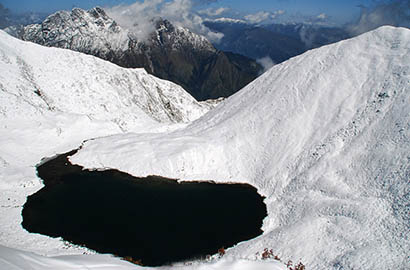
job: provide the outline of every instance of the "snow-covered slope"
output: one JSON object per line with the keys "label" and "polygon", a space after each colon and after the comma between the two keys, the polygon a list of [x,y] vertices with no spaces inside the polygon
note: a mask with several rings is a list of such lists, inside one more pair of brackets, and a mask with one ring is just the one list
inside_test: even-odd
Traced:
{"label": "snow-covered slope", "polygon": [[[310,269],[409,269],[408,251],[410,247],[409,236],[410,115],[410,29],[383,27],[359,37],[311,51],[274,67],[241,91],[223,102],[210,112],[184,129],[152,134],[127,133],[91,140],[70,160],[92,168],[112,167],[137,175],[157,174],[190,180],[207,179],[218,181],[247,182],[255,186],[266,198],[268,214],[263,226],[264,234],[256,239],[244,242],[228,250],[222,261],[209,265],[184,266],[189,269],[271,269],[272,265],[252,260],[259,257],[264,248],[270,248],[283,259],[301,260]],[[82,110],[81,98],[74,104],[69,96],[65,97],[73,107],[53,100],[51,95],[44,100],[27,81],[36,80],[43,91],[47,88],[40,82],[42,73],[21,72],[30,75],[18,76],[8,70],[19,71],[15,66],[18,54],[37,61],[56,61],[28,50],[38,47],[15,41],[0,32],[2,52],[0,56],[1,71],[0,174],[0,245],[54,255],[88,252],[87,250],[74,248],[58,239],[28,233],[21,228],[21,210],[27,196],[42,187],[33,167],[43,157],[75,148],[82,140],[121,132],[119,126],[90,102],[90,109],[95,115],[76,114],[76,110]],[[93,256],[47,258],[0,246],[0,269],[35,269],[50,264],[56,269],[85,269],[114,263],[117,269],[128,269],[117,260],[105,258],[97,263]],[[147,125],[138,125],[136,120],[130,120],[132,131],[147,132],[152,120],[149,116],[140,117]],[[60,71],[60,78],[70,77],[69,72]],[[73,53],[71,58],[87,59]],[[50,110],[49,97],[56,109]],[[30,96],[26,96],[24,88],[30,90]],[[82,67],[78,64],[70,73]],[[61,62],[72,60],[69,56]],[[30,69],[37,70],[38,64]],[[45,71],[47,65],[40,65]]]}
{"label": "snow-covered slope", "polygon": [[408,269],[410,244],[409,184],[410,174],[410,29],[383,27],[355,38],[313,50],[274,67],[259,78],[187,128],[164,134],[130,134],[114,136],[86,142],[83,148],[70,160],[90,168],[111,167],[139,176],[154,174],[188,180],[207,179],[218,181],[247,182],[255,186],[266,198],[269,213],[263,225],[264,234],[256,239],[242,243],[228,250],[227,256],[253,258],[264,248],[271,248],[282,258],[301,259],[309,269]]}
{"label": "snow-covered slope", "polygon": [[[32,253],[4,247],[0,245],[0,269],[5,270],[87,270],[91,269],[100,270],[120,270],[143,269],[147,270],[152,269],[170,270],[169,266],[153,268],[137,266],[114,258],[110,255],[70,255],[50,257],[42,256]],[[222,259],[214,261],[190,263],[185,265],[184,264],[172,266],[172,269],[179,270],[210,270],[208,269],[222,270],[286,270],[284,264],[272,261],[231,260]]]}
{"label": "snow-covered slope", "polygon": [[[208,106],[200,104],[180,87],[170,82],[158,79],[148,74],[142,69],[125,69],[97,58],[68,50],[49,48],[16,39],[0,30],[0,117],[1,121],[0,132],[2,136],[0,151],[0,166],[7,167],[11,164],[24,164],[32,166],[42,158],[41,153],[37,147],[44,149],[58,148],[58,144],[63,141],[72,143],[98,136],[130,131],[137,132],[154,131],[164,125],[193,121],[210,109]],[[24,154],[24,158],[18,156]],[[30,159],[34,155],[36,159]]]}
{"label": "snow-covered slope", "polygon": [[115,260],[109,255],[97,255],[81,256],[77,255],[49,257],[41,256],[34,253],[27,252],[9,248],[0,245],[0,269],[5,270],[58,270],[85,269],[108,270],[118,269],[119,270],[125,270],[138,269],[136,266],[124,261]]}
{"label": "snow-covered slope", "polygon": [[[7,116],[13,117],[21,110],[29,109],[34,113],[40,113],[44,110],[81,114],[101,120],[107,120],[115,123],[125,130],[131,130],[145,121],[160,122],[186,122],[196,119],[207,110],[180,87],[170,82],[158,79],[148,74],[142,69],[124,69],[105,61],[89,56],[67,50],[47,48],[27,42],[22,42],[0,31],[0,66],[1,70],[0,77],[2,94],[1,111]],[[21,102],[23,99],[28,106],[15,106],[13,102]]]}
{"label": "snow-covered slope", "polygon": [[[43,157],[48,157],[77,147],[83,140],[125,132],[155,132],[179,128],[188,122],[197,118],[210,109],[209,106],[199,104],[180,87],[170,82],[158,79],[148,74],[143,69],[125,69],[97,58],[68,50],[45,47],[16,39],[0,30],[0,245],[33,251],[48,255],[70,253],[83,253],[84,249],[71,247],[59,239],[53,239],[36,234],[30,234],[21,227],[21,211],[27,196],[42,188],[42,183],[36,175],[35,165],[39,163]],[[13,269],[4,267],[3,249],[0,253],[0,269]]]}

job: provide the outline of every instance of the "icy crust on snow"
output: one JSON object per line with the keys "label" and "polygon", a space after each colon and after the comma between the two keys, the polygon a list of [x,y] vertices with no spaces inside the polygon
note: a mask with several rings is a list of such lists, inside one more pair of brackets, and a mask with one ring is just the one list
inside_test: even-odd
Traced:
{"label": "icy crust on snow", "polygon": [[[48,48],[15,39],[3,32],[0,32],[0,67],[2,71],[0,75],[0,87],[2,91],[0,112],[7,117],[13,117],[29,108],[32,114],[39,113],[43,110],[58,111],[86,115],[93,119],[107,120],[117,124],[123,131],[130,131],[147,122],[189,122],[199,117],[208,110],[200,104],[181,87],[171,82],[159,79],[147,74],[144,69],[126,69],[96,58],[67,50]],[[23,99],[30,106],[24,107],[14,105],[13,102],[19,102]]]}
{"label": "icy crust on snow", "polygon": [[274,67],[236,94],[223,102],[210,112],[184,129],[169,133],[152,135],[138,134],[118,135],[87,142],[70,160],[87,168],[115,168],[139,177],[154,174],[187,180],[204,180],[246,182],[257,187],[260,193],[266,197],[268,216],[264,221],[263,236],[240,244],[228,250],[227,256],[253,258],[264,248],[272,248],[279,257],[302,261],[310,269],[404,269],[410,267],[408,258],[410,229],[409,197],[410,159],[410,30],[386,26],[352,39],[310,51]]}

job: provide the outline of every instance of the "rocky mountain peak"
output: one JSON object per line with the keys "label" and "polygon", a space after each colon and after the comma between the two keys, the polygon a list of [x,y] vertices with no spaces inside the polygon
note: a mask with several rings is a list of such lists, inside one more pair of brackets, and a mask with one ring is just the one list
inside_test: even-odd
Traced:
{"label": "rocky mountain peak", "polygon": [[213,53],[217,51],[210,41],[207,40],[204,36],[194,33],[188,29],[180,26],[175,26],[169,21],[160,17],[155,20],[155,26],[156,30],[152,35],[152,41],[155,43],[160,43],[157,45],[168,46],[174,50],[187,49],[191,49],[207,52],[211,52]]}
{"label": "rocky mountain peak", "polygon": [[97,54],[97,56],[106,55],[114,48],[117,50],[121,49],[125,50],[128,46],[128,32],[120,28],[115,21],[108,16],[103,9],[97,7],[87,11],[79,8],[75,8],[71,11],[60,11],[48,16],[41,24],[35,24],[24,27],[24,30],[20,32],[20,38],[24,40],[31,41],[43,45],[70,49],[91,54]]}
{"label": "rocky mountain peak", "polygon": [[118,32],[122,30],[113,19],[108,16],[103,9],[97,7],[88,11],[78,8],[74,8],[71,12],[65,11],[60,11],[49,16],[41,25],[45,28],[45,26],[52,26],[53,29],[65,29],[73,31],[80,30],[84,33],[87,29],[90,33],[92,30],[97,31],[108,31]]}
{"label": "rocky mountain peak", "polygon": [[156,30],[158,32],[164,32],[171,33],[175,31],[175,28],[173,24],[169,21],[160,17],[155,19],[154,18]]}
{"label": "rocky mountain peak", "polygon": [[88,11],[89,14],[96,18],[102,18],[106,20],[109,20],[110,19],[106,13],[103,9],[97,6],[98,7],[93,8]]}
{"label": "rocky mountain peak", "polygon": [[[216,49],[206,38],[178,25],[173,25],[170,21],[160,18],[152,19],[155,29],[146,40],[138,40],[131,30],[124,29],[119,25],[99,6],[87,11],[75,7],[72,11],[59,11],[46,18],[42,23],[31,25],[11,31],[21,39],[51,47],[65,48],[99,57],[126,68],[144,68],[147,72],[156,76],[179,84],[198,100],[227,96],[235,92],[254,79],[259,74],[260,68],[253,60],[247,58],[241,59],[229,55],[230,59]],[[229,76],[226,80],[219,82],[223,76]]]}

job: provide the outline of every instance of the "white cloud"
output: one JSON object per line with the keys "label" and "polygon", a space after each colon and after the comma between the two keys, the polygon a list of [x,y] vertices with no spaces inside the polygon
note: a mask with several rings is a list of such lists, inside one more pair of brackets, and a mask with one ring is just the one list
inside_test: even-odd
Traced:
{"label": "white cloud", "polygon": [[258,62],[263,68],[263,72],[267,71],[269,69],[276,64],[275,63],[269,56],[268,56],[266,56],[264,57],[256,60],[257,64]]}
{"label": "white cloud", "polygon": [[397,0],[393,1],[385,1],[381,3],[379,1],[377,6],[370,8],[362,6],[361,14],[359,19],[356,23],[348,25],[347,30],[353,35],[357,35],[374,29],[378,27],[383,25],[387,25],[400,26],[410,28],[410,1],[406,0]]}
{"label": "white cloud", "polygon": [[305,44],[306,48],[311,48],[313,47],[313,43],[315,39],[317,34],[314,30],[312,32],[312,28],[304,26],[302,26],[299,31],[299,36],[302,42]]}
{"label": "white cloud", "polygon": [[279,10],[272,13],[272,12],[261,11],[253,14],[250,14],[243,17],[248,21],[248,22],[256,24],[259,23],[272,20],[285,13],[285,11],[281,10]]}
{"label": "white cloud", "polygon": [[229,11],[229,8],[219,7],[221,8],[209,8],[202,10],[201,10],[197,13],[211,17],[219,16],[225,12]]}
{"label": "white cloud", "polygon": [[263,21],[265,21],[270,18],[271,13],[263,11],[261,11],[254,14],[250,14],[245,16],[244,18],[248,21],[252,23],[259,23]]}
{"label": "white cloud", "polygon": [[274,13],[274,14],[278,15],[282,15],[286,13],[285,12],[284,10],[279,10]]}
{"label": "white cloud", "polygon": [[111,17],[121,26],[129,30],[135,34],[138,39],[142,40],[146,39],[151,32],[155,30],[155,27],[151,20],[153,18],[158,17],[158,5],[164,1],[162,0],[150,0],[152,1],[136,2],[130,5],[121,5],[106,9],[107,14]]}
{"label": "white cloud", "polygon": [[212,42],[219,42],[223,35],[222,33],[217,33],[213,32],[203,24],[203,19],[197,14],[192,11],[194,3],[192,0],[174,0],[170,1],[162,0],[145,0],[142,2],[137,1],[130,5],[121,5],[110,8],[105,11],[120,25],[125,28],[129,29],[136,35],[138,39],[142,40],[146,39],[151,32],[155,30],[155,28],[152,19],[160,17],[169,20],[175,25],[185,27],[198,34],[204,35]]}
{"label": "white cloud", "polygon": [[215,32],[209,31],[207,34],[207,39],[213,43],[219,43],[224,36],[224,34],[219,32]]}
{"label": "white cloud", "polygon": [[246,23],[246,21],[244,20],[231,18],[225,17],[221,17],[213,20],[211,21],[218,22],[235,23]]}
{"label": "white cloud", "polygon": [[318,20],[326,20],[328,17],[328,15],[324,13],[322,13],[320,14],[316,17]]}

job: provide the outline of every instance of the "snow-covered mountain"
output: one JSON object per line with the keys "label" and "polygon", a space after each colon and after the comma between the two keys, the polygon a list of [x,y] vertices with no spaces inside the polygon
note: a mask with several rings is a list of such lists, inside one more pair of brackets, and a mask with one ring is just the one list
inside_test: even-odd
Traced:
{"label": "snow-covered mountain", "polygon": [[[200,104],[182,88],[174,83],[156,78],[148,74],[142,69],[126,69],[95,57],[64,49],[44,47],[30,42],[24,42],[10,36],[0,30],[0,113],[1,121],[0,132],[2,140],[0,142],[0,167],[7,168],[14,164],[26,165],[41,157],[36,154],[44,155],[43,148],[48,154],[52,141],[58,145],[70,144],[94,137],[124,132],[149,132],[164,128],[168,129],[169,124],[176,123],[182,124],[196,119],[212,108],[206,104]],[[26,158],[19,157],[22,150]],[[34,155],[35,159],[30,159]]]}
{"label": "snow-covered mountain", "polygon": [[[169,21],[158,18],[153,21],[153,32],[144,40],[139,40],[134,33],[121,27],[100,8],[97,7],[87,11],[75,7],[72,11],[59,11],[46,18],[42,23],[25,26],[21,29],[7,29],[10,33],[24,40],[51,47],[65,48],[99,57],[124,67],[142,67],[155,76],[172,81],[183,87],[192,95],[199,100],[227,96],[237,91],[255,78],[260,70],[260,66],[254,61],[242,56],[227,54],[216,50],[212,44],[204,37],[196,34],[185,28],[173,26]],[[223,81],[218,81],[220,77],[226,77]]]}
{"label": "snow-covered mountain", "polygon": [[[45,110],[86,115],[90,118],[107,121],[117,124],[120,128],[126,131],[132,130],[143,122],[188,122],[200,116],[208,110],[176,84],[156,78],[148,74],[142,69],[125,69],[94,57],[67,50],[43,47],[32,43],[18,41],[5,33],[0,31],[0,40],[1,70],[0,79],[2,112],[5,117],[13,117],[21,112],[29,109],[32,114],[42,114]],[[28,106],[22,106],[23,102]]]}
{"label": "snow-covered mountain", "polygon": [[139,176],[154,174],[186,180],[210,179],[221,182],[245,182],[255,186],[265,198],[269,213],[263,224],[264,235],[255,239],[241,243],[226,252],[232,258],[255,258],[265,248],[272,248],[281,258],[300,259],[311,269],[409,269],[408,253],[410,249],[409,231],[410,127],[410,30],[386,26],[352,39],[315,49],[276,66],[210,112],[184,129],[156,135],[134,134],[120,135],[86,142],[78,153],[71,157],[71,161],[89,168],[115,168]]}
{"label": "snow-covered mountain", "polygon": [[[49,153],[51,144],[56,143],[57,148],[66,143],[70,144],[94,137],[124,132],[146,132],[166,128],[173,123],[185,123],[196,119],[209,110],[210,106],[201,104],[176,84],[156,78],[148,74],[142,69],[126,69],[95,57],[63,49],[45,47],[29,42],[24,42],[10,36],[0,30],[0,115],[1,119],[0,134],[0,167],[26,166],[45,153]],[[0,171],[0,175],[4,176],[6,169]]]}
{"label": "snow-covered mountain", "polygon": [[[79,8],[75,8],[71,11],[60,11],[53,14],[48,17],[41,24],[34,24],[26,26],[21,34],[21,39],[52,47],[57,47],[70,49],[83,52],[90,54],[98,54],[99,57],[109,57],[107,53],[122,53],[130,48],[129,42],[133,42],[136,49],[143,53],[143,46],[148,46],[146,40],[138,40],[133,33],[121,27],[99,7],[96,7],[87,11]],[[171,46],[173,50],[179,50],[188,47],[192,50],[204,51],[215,54],[216,50],[210,42],[203,36],[195,34],[187,29],[182,27],[174,27],[169,21],[159,18],[152,21],[155,23],[155,31],[150,37],[149,43],[156,43],[156,45],[166,44]]]}
{"label": "snow-covered mountain", "polygon": [[[175,130],[175,126],[157,127],[156,133],[150,133],[150,122],[141,125],[131,133],[111,135],[122,131],[105,114],[97,110],[104,121],[69,111],[65,104],[52,101],[60,110],[50,110],[47,102],[35,93],[34,85],[26,85],[29,80],[48,81],[64,80],[81,65],[67,71],[59,70],[54,73],[45,72],[49,78],[45,79],[40,71],[47,71],[47,64],[29,68],[38,72],[5,73],[0,82],[11,87],[1,86],[1,98],[0,156],[0,268],[37,269],[51,264],[56,269],[74,269],[78,266],[99,269],[129,269],[125,264],[108,257],[96,257],[88,255],[61,257],[44,257],[11,248],[22,249],[48,256],[89,252],[56,239],[24,231],[20,225],[22,206],[28,196],[43,187],[33,166],[41,159],[76,148],[82,140],[89,139],[78,153],[70,158],[72,162],[91,168],[116,168],[137,176],[153,174],[190,180],[202,179],[223,182],[245,182],[255,186],[266,199],[268,214],[263,226],[264,234],[255,239],[241,243],[229,249],[221,261],[210,264],[198,262],[179,269],[273,269],[279,265],[274,262],[257,260],[264,248],[268,248],[284,260],[302,261],[310,269],[409,269],[409,205],[410,101],[410,29],[383,27],[358,37],[310,51],[274,67],[236,94],[225,100],[211,111],[184,128]],[[1,74],[11,68],[16,71],[22,59],[29,64],[57,61],[46,55],[45,51],[51,51],[53,56],[62,50],[44,48],[44,54],[35,53],[37,46],[17,41],[1,33]],[[105,63],[90,57],[70,52],[70,57],[59,56],[66,62],[76,58],[85,66],[87,61]],[[76,110],[83,111],[81,98],[72,103],[69,95],[64,95]],[[88,105],[92,112],[100,103],[94,102]],[[25,95],[24,86],[30,93],[29,97]],[[103,76],[91,82],[97,83]],[[83,89],[74,85],[72,89]]]}
{"label": "snow-covered mountain", "polygon": [[10,9],[6,8],[0,3],[0,29],[3,29],[7,27],[21,25],[25,25],[42,22],[41,21],[49,14],[37,12],[13,13]]}
{"label": "snow-covered mountain", "polygon": [[51,47],[57,47],[76,50],[90,54],[95,54],[100,57],[105,58],[112,52],[123,51],[128,49],[129,33],[117,25],[115,21],[108,17],[104,10],[97,8],[87,11],[75,7],[71,12],[67,11],[60,11],[49,16],[41,23],[25,26],[23,30],[20,34],[23,40],[31,41],[39,44]]}
{"label": "snow-covered mountain", "polygon": [[160,132],[166,130],[180,128],[207,112],[212,106],[200,104],[182,88],[174,83],[156,78],[148,74],[142,69],[126,69],[95,57],[63,49],[46,47],[14,38],[0,30],[0,229],[0,269],[44,269],[46,263],[52,269],[76,269],[85,263],[98,269],[129,269],[134,266],[109,256],[99,256],[92,258],[47,258],[10,248],[28,249],[44,255],[81,254],[89,251],[79,248],[74,248],[58,239],[54,239],[26,232],[21,228],[21,210],[27,196],[41,188],[42,184],[36,175],[35,165],[39,163],[43,157],[52,156],[77,146],[84,140],[126,132]]}

